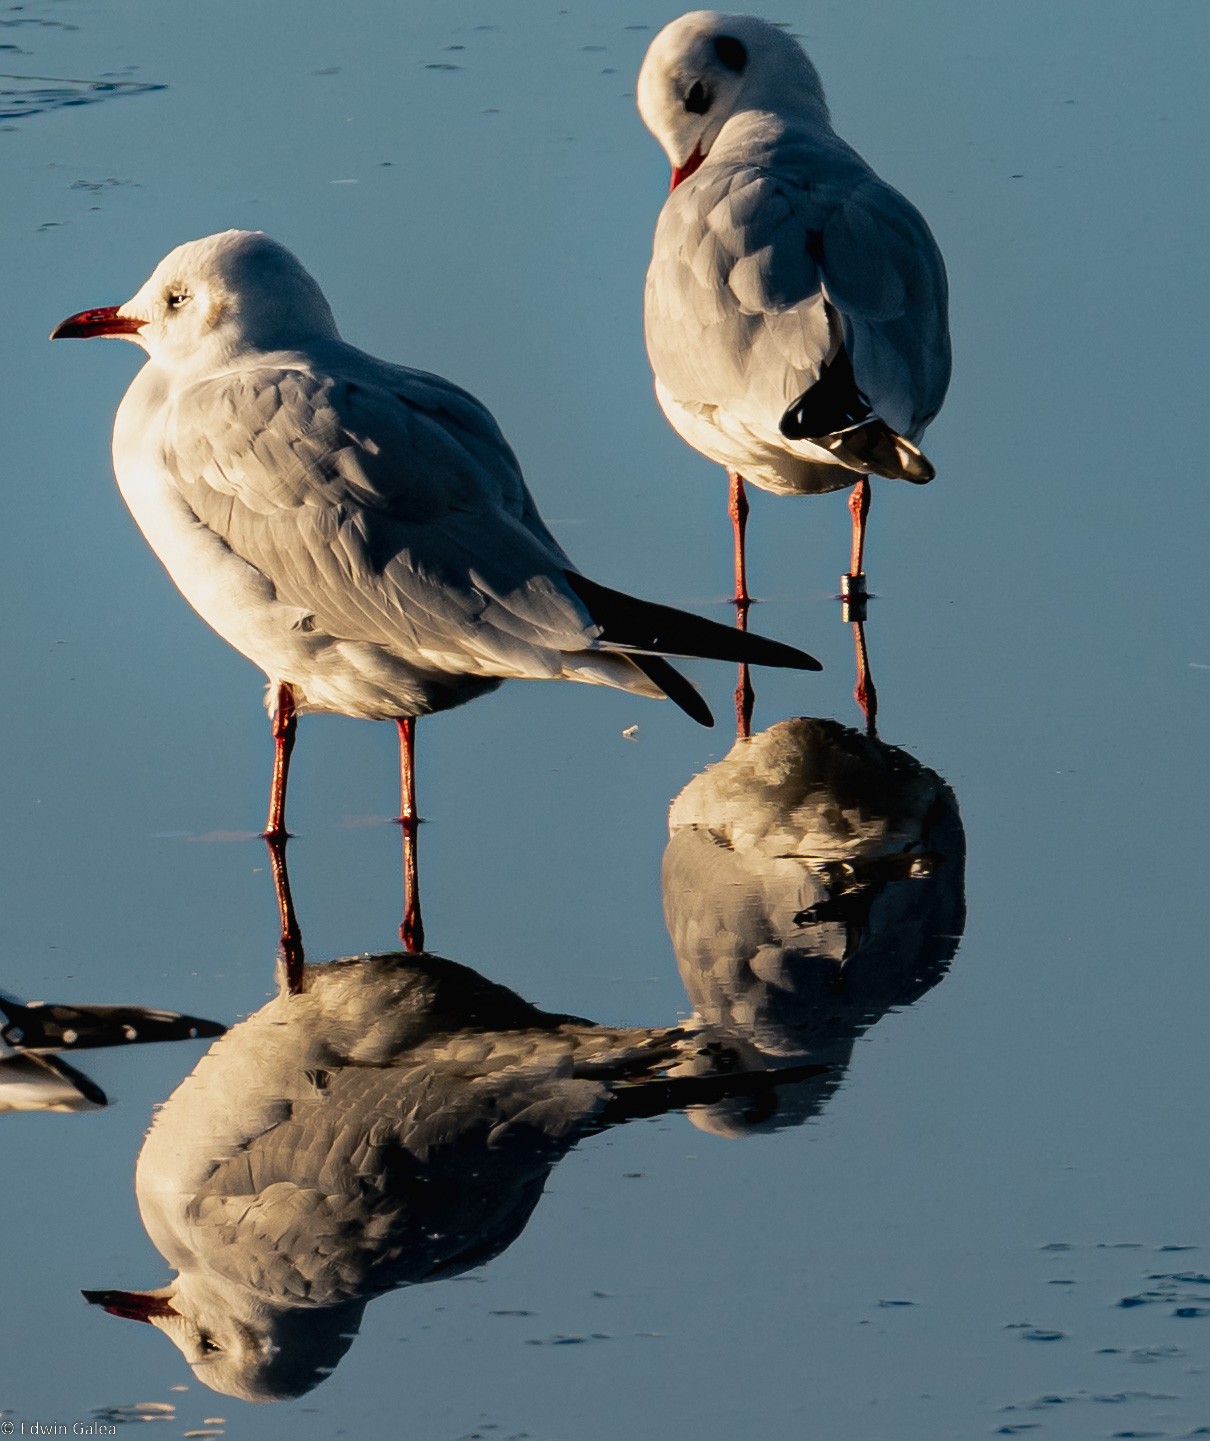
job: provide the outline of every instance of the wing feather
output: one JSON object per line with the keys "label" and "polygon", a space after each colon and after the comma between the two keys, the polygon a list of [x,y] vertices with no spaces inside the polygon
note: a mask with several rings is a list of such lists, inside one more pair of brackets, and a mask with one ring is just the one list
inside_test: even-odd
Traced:
{"label": "wing feather", "polygon": [[909,438],[919,435],[941,406],[950,374],[946,276],[940,253],[924,220],[906,198],[880,180],[838,137],[787,131],[758,164],[742,161],[706,165],[670,195],[660,216],[646,296],[647,343],[652,364],[662,388],[683,407],[716,407],[756,429],[775,430],[786,406],[815,384],[824,365],[843,342],[862,392],[890,427]]}
{"label": "wing feather", "polygon": [[202,524],[272,583],[278,599],[307,613],[319,629],[340,640],[375,643],[439,669],[511,673],[560,672],[556,655],[535,666],[534,650],[575,650],[591,644],[598,631],[562,576],[570,563],[539,519],[513,456],[486,410],[463,392],[434,378],[385,366],[367,377],[268,363],[207,380],[180,395],[166,430],[163,460],[172,482]]}

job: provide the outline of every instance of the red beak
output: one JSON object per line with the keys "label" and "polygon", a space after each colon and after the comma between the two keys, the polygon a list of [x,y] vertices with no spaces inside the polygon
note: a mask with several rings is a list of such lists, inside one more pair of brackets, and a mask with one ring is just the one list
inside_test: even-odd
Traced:
{"label": "red beak", "polygon": [[109,306],[82,311],[65,319],[51,332],[50,339],[77,338],[134,334],[138,333],[146,322],[136,318],[119,315],[117,306]]}
{"label": "red beak", "polygon": [[670,192],[699,168],[705,157],[698,145],[682,166],[673,169],[670,187]]}
{"label": "red beak", "polygon": [[113,1290],[85,1291],[80,1294],[91,1304],[100,1305],[109,1314],[120,1317],[150,1323],[154,1316],[173,1316],[179,1314],[167,1298],[153,1293]]}

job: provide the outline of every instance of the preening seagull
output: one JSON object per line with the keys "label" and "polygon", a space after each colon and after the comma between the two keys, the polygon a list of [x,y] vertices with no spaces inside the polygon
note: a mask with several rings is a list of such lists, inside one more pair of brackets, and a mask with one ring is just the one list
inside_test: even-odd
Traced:
{"label": "preening seagull", "polygon": [[665,920],[694,1015],[689,1025],[745,1038],[771,1068],[813,1061],[830,1069],[766,1098],[777,1104],[762,1111],[751,1098],[732,1097],[691,1113],[694,1123],[728,1136],[799,1123],[820,1109],[844,1077],[857,1038],[891,1009],[909,1006],[940,980],[958,948],[965,924],[965,838],[957,801],[949,784],[906,752],[829,719],[790,718],[743,742],[689,782],[671,804],[662,875]]}
{"label": "preening seagull", "polygon": [[[288,764],[298,714],[321,711],[399,723],[401,739],[404,840],[414,839],[416,816],[412,766],[413,718],[469,701],[509,678],[578,680],[671,699],[705,725],[710,713],[693,687],[662,657],[666,652],[815,670],[819,663],[799,650],[607,589],[580,574],[542,522],[511,450],[486,407],[446,379],[376,359],[341,340],[323,292],[291,252],[261,233],[228,231],[177,247],[125,305],[83,311],[60,323],[51,338],[114,336],[139,343],[149,356],[118,409],[112,446],[117,483],[137,523],[186,599],[216,631],[266,672],[276,751],[267,836],[284,839]],[[411,949],[423,949],[413,883],[402,935]]]}
{"label": "preening seagull", "polygon": [[926,483],[935,472],[916,444],[943,402],[951,371],[946,271],[938,248],[921,214],[833,131],[819,75],[791,35],[759,18],[696,10],[670,23],[652,41],[638,77],[639,112],[673,165],[672,189],[659,218],[646,288],[645,329],[659,403],[673,427],[689,444],[729,469],[736,540],[736,601],[748,603],[744,560],[745,480],[777,494],[815,494],[852,486],[853,548],[846,592],[864,593],[863,550],[870,475]]}

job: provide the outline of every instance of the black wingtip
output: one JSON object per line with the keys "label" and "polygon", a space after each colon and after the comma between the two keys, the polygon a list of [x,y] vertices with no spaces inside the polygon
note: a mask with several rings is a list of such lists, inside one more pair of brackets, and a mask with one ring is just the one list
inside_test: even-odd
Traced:
{"label": "black wingtip", "polygon": [[823,667],[816,658],[793,646],[670,607],[643,600],[606,588],[578,573],[566,571],[567,580],[601,630],[602,644],[652,655],[672,655],[729,661],[776,668],[818,671]]}
{"label": "black wingtip", "polygon": [[637,667],[665,692],[666,696],[682,709],[692,719],[706,728],[713,728],[715,723],[712,713],[697,689],[668,662],[659,656],[634,655],[630,658]]}

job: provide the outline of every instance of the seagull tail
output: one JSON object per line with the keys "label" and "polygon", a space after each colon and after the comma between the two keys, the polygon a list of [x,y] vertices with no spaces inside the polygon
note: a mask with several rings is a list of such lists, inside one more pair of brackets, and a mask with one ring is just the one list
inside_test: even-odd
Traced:
{"label": "seagull tail", "polygon": [[[668,654],[782,668],[817,671],[823,668],[818,660],[795,647],[657,603],[641,600],[600,585],[577,572],[565,571],[566,579],[600,629],[600,644],[657,658]],[[661,670],[658,678],[644,667],[646,674],[687,710],[679,689],[688,685],[677,675],[680,686],[676,692],[665,686],[666,672]]]}
{"label": "seagull tail", "polygon": [[861,475],[871,475],[923,484],[935,478],[935,468],[915,445],[892,429],[878,416],[859,387],[844,346],[822,367],[819,379],[791,404],[780,421],[779,430],[789,440],[806,440],[829,451],[839,463]]}
{"label": "seagull tail", "polygon": [[815,441],[826,448],[843,464],[853,469],[891,479],[901,479],[916,484],[924,484],[935,478],[935,469],[924,454],[912,443],[889,428],[877,416],[848,430],[820,437]]}

